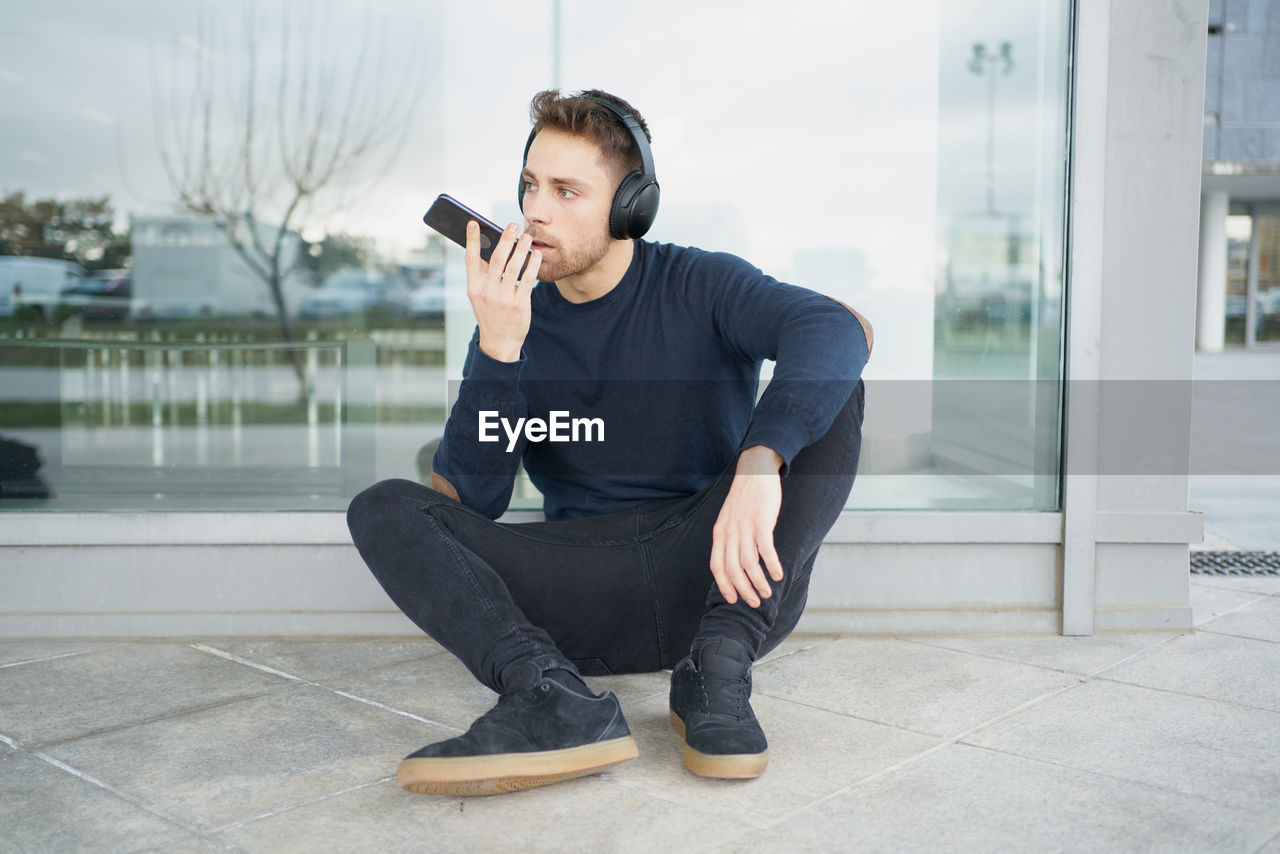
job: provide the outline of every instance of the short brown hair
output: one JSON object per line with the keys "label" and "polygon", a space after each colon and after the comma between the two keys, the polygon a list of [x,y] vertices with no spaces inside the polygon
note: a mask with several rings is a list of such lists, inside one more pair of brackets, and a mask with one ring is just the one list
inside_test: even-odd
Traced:
{"label": "short brown hair", "polygon": [[641,154],[631,133],[618,117],[604,106],[586,99],[592,97],[613,103],[634,117],[648,140],[652,138],[645,120],[630,104],[618,97],[600,90],[587,90],[563,97],[556,88],[537,93],[530,103],[530,117],[535,134],[546,128],[585,137],[594,142],[600,150],[602,163],[620,181],[625,175],[642,168]]}

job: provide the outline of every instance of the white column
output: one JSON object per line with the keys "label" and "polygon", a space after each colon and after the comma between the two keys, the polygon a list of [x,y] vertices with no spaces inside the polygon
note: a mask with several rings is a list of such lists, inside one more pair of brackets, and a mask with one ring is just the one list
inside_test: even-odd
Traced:
{"label": "white column", "polygon": [[1199,235],[1199,271],[1196,306],[1197,310],[1196,337],[1197,347],[1200,352],[1213,353],[1222,352],[1224,345],[1227,268],[1225,222],[1228,212],[1229,197],[1226,191],[1214,190],[1204,192],[1201,197]]}

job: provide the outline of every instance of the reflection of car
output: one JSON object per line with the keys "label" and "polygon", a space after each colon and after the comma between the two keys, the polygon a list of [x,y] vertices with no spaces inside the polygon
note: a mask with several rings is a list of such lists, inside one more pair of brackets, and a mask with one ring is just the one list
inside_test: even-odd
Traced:
{"label": "reflection of car", "polygon": [[411,292],[408,307],[409,314],[414,317],[442,317],[445,309],[445,292],[443,278],[437,275],[427,279]]}
{"label": "reflection of car", "polygon": [[1280,314],[1280,287],[1275,287],[1260,295],[1258,300],[1259,304],[1260,313],[1265,316],[1270,317]]}
{"label": "reflection of car", "polygon": [[84,272],[80,265],[68,261],[38,257],[16,256],[0,256],[0,316],[7,316],[24,309],[29,313],[41,318],[52,318],[54,310],[63,291],[80,283]]}
{"label": "reflection of car", "polygon": [[131,296],[130,271],[126,269],[93,271],[79,283],[63,290],[60,299],[60,305],[66,306],[86,319],[101,320],[122,320],[129,315]]}
{"label": "reflection of car", "polygon": [[300,308],[301,316],[311,318],[339,317],[376,310],[383,310],[396,315],[405,315],[409,309],[410,292],[401,278],[377,272],[349,270],[336,273],[329,277],[322,286],[305,299]]}

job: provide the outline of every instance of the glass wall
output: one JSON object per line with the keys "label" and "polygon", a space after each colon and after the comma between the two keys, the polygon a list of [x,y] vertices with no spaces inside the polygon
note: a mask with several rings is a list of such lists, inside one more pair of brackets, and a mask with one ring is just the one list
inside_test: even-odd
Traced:
{"label": "glass wall", "polygon": [[[868,8],[826,3],[648,3],[643,13],[578,0],[542,0],[519,8],[495,2],[339,4],[325,25],[282,3],[259,3],[253,25],[212,4],[136,4],[124,15],[83,3],[77,13],[15,10],[0,40],[0,116],[17,131],[0,141],[0,443],[0,509],[343,509],[352,494],[379,477],[424,478],[473,325],[458,250],[428,235],[420,217],[437,193],[448,192],[502,223],[519,219],[514,190],[531,94],[542,88],[601,88],[620,94],[644,113],[651,129],[663,205],[649,238],[739,254],[777,278],[816,289],[854,306],[875,324],[863,461],[850,508],[1047,509],[1058,506],[1069,0],[914,0]],[[335,87],[329,117],[371,101],[343,127],[381,127],[375,156],[349,161],[318,194],[289,207],[297,172],[277,160],[324,116],[313,112],[320,79]],[[197,180],[257,173],[254,218],[192,212],[201,183],[181,180],[194,165]],[[257,94],[211,100],[260,108],[206,128],[187,106],[255,70]],[[228,152],[250,137],[249,155],[204,164],[196,140]],[[515,506],[538,506],[526,483]],[[110,43],[112,62],[89,62]],[[15,259],[45,254],[31,269]]]}

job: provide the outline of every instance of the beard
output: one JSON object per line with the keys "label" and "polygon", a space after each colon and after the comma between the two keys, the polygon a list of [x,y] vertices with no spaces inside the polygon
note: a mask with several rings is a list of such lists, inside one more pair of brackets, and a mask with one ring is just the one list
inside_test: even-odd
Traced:
{"label": "beard", "polygon": [[[554,282],[577,275],[591,268],[605,256],[610,248],[611,238],[607,230],[588,236],[582,243],[575,245],[566,243],[554,244],[554,258],[545,259],[539,268],[538,279],[542,281]],[[533,237],[541,239],[536,233]]]}

